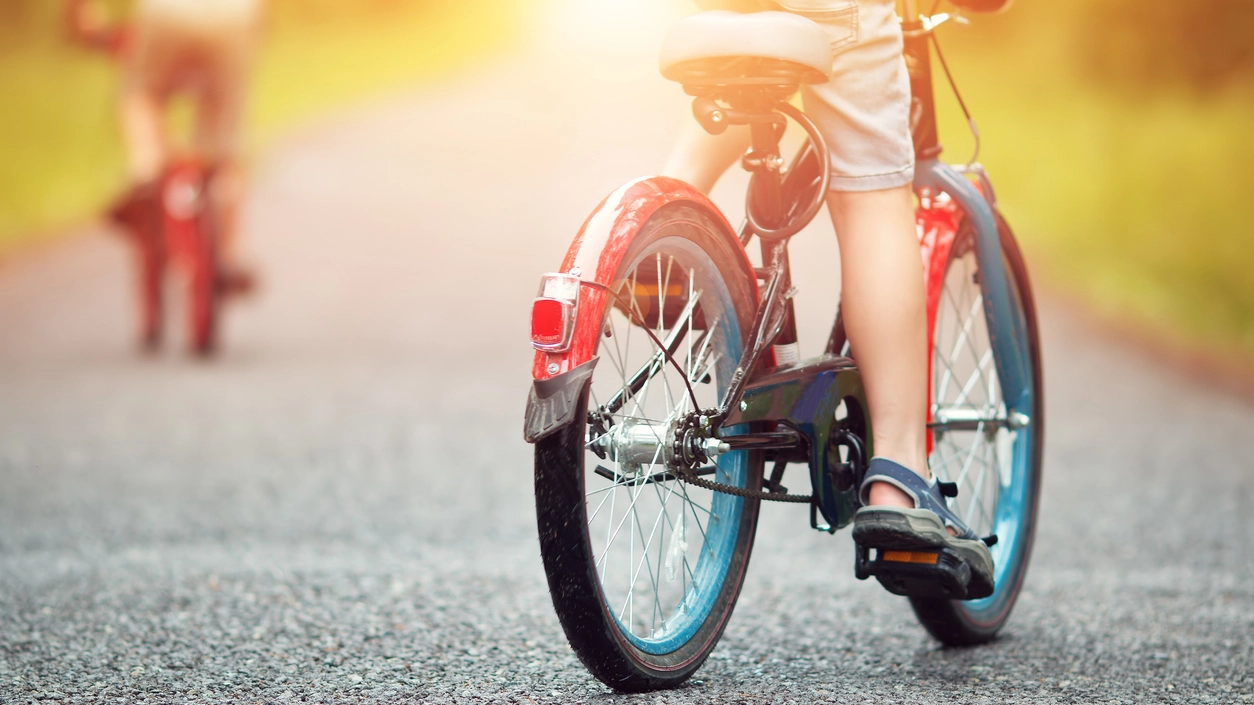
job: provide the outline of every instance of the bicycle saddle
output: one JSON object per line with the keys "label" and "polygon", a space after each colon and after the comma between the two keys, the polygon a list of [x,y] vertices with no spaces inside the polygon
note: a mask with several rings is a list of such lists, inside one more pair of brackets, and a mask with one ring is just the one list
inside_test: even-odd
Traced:
{"label": "bicycle saddle", "polygon": [[[694,67],[701,67],[699,73],[702,80],[722,79],[718,82],[756,82],[763,79],[778,79],[781,66],[793,69],[791,78],[800,83],[823,83],[830,77],[832,62],[831,43],[826,33],[817,23],[793,13],[770,11],[744,14],[727,11],[708,11],[689,16],[672,26],[663,43],[660,59],[660,72],[668,79],[687,84],[695,82]],[[728,61],[747,58],[766,61]]]}

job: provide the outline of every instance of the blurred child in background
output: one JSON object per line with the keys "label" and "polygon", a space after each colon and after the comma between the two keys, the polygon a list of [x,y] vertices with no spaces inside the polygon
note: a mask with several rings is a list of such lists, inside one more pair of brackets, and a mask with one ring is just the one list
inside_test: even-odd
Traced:
{"label": "blurred child in background", "polygon": [[119,113],[126,146],[131,187],[114,212],[119,215],[134,207],[155,203],[157,181],[171,160],[172,148],[167,122],[167,109],[174,96],[187,95],[194,106],[194,148],[212,173],[212,196],[218,213],[223,290],[236,293],[253,288],[254,274],[240,259],[236,230],[243,190],[239,160],[241,119],[258,38],[263,0],[135,0],[130,22],[124,27],[110,20],[101,0],[67,0],[67,16],[72,34],[81,41],[114,54],[120,59],[122,74]]}

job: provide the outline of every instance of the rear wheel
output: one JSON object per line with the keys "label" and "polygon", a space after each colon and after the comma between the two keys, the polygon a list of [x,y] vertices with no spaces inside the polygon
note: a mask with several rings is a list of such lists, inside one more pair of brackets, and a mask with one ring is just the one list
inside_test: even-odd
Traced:
{"label": "rear wheel", "polygon": [[[752,284],[733,239],[721,231],[720,219],[697,206],[667,206],[652,216],[635,237],[615,278],[598,335],[598,363],[583,395],[574,421],[536,445],[536,498],[541,551],[556,611],[574,651],[597,678],[619,691],[638,691],[678,686],[708,657],[729,619],[747,569],[758,513],[758,500],[703,489],[676,479],[668,462],[675,426],[695,409],[689,386],[699,409],[717,407],[739,361],[756,305]],[[708,479],[753,491],[761,487],[762,455],[737,451],[722,454],[700,472]],[[659,342],[669,350],[673,365],[660,350]],[[748,430],[734,427],[722,435]]]}
{"label": "rear wheel", "polygon": [[203,356],[210,355],[216,351],[220,300],[220,289],[219,285],[220,269],[217,249],[216,226],[212,201],[206,185],[201,184],[201,206],[192,223],[187,282],[189,341],[192,352]]}
{"label": "rear wheel", "polygon": [[136,256],[138,267],[138,299],[140,319],[140,346],[145,351],[155,351],[161,343],[164,316],[163,297],[164,274],[166,258],[164,237],[155,224],[150,228],[135,234]]}
{"label": "rear wheel", "polygon": [[[1023,368],[1029,370],[1030,400],[1023,408],[1009,411],[1027,415],[1011,419],[1000,388],[992,346],[983,307],[973,230],[966,225],[957,233],[947,265],[933,333],[932,388],[932,418],[938,422],[959,420],[943,431],[934,425],[930,468],[942,481],[957,483],[960,492],[950,505],[979,536],[994,534],[999,538],[993,547],[995,591],[989,598],[967,601],[911,598],[912,605],[923,626],[940,641],[953,645],[978,644],[992,639],[1008,619],[1026,572],[1034,536],[1041,477],[1041,455],[1044,425],[1041,364],[1036,312],[1024,261],[1008,225],[998,217],[999,236],[1009,282],[1013,315],[1019,316],[1027,339],[1014,347],[1024,354]],[[998,336],[1014,334],[1008,328]]]}

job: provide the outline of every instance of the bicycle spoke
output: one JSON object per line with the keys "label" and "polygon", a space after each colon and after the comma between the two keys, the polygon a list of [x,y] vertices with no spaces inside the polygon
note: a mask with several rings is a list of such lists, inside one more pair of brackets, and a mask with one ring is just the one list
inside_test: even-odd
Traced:
{"label": "bicycle spoke", "polygon": [[[664,509],[670,498],[675,494],[674,487],[679,483],[676,480],[676,484],[672,484],[666,497],[663,501]],[[680,506],[681,519],[686,516],[686,510],[690,503],[686,502]],[[670,519],[669,515],[666,515],[667,524],[674,532],[674,524]],[[686,555],[684,558],[684,566],[687,567]],[[684,592],[686,593],[686,587]]]}
{"label": "bicycle spoke", "polygon": [[[709,542],[705,528],[701,524],[694,514],[694,520],[701,534],[704,548]],[[681,483],[680,486],[681,491],[686,501],[694,506],[698,506],[691,499],[688,494],[686,484]],[[707,513],[712,518],[716,517],[711,513]]]}
{"label": "bicycle spoke", "polygon": [[[947,409],[978,411],[985,419],[1003,419],[1006,415],[995,370],[993,352],[983,311],[983,295],[973,275],[977,269],[973,252],[968,252],[954,262],[946,276],[934,330],[933,381],[933,415],[941,415]],[[952,501],[959,516],[978,533],[993,533],[996,509],[1005,473],[1001,447],[1007,443],[1004,434],[1013,433],[1001,426],[993,430],[983,422],[974,430],[951,430],[936,434],[930,465],[938,476],[960,485],[959,497]]]}
{"label": "bicycle spoke", "polygon": [[[607,303],[602,335],[598,336],[598,354],[609,359],[593,376],[584,446],[586,482],[583,493],[594,574],[598,576],[606,611],[630,639],[659,642],[685,634],[707,619],[708,601],[694,597],[704,590],[720,590],[732,546],[738,541],[739,524],[719,516],[734,507],[737,518],[742,501],[685,482],[666,459],[673,428],[691,411],[717,405],[727,386],[727,357],[740,355],[738,325],[726,291],[705,259],[696,267],[686,258],[703,256],[681,241],[674,252],[663,247],[647,253],[619,275],[616,293]],[[743,483],[743,466],[729,457],[699,475],[714,473],[718,482]]]}
{"label": "bicycle spoke", "polygon": [[[642,522],[638,522],[638,513],[633,523],[633,528],[641,540],[641,558],[639,563],[634,563],[634,552],[632,560],[635,566],[630,576],[629,583],[629,601],[635,593],[635,586],[639,578],[639,574],[642,567],[647,567],[650,577],[650,581],[655,597],[655,607],[660,598],[657,594],[657,586],[656,581],[653,577],[652,563],[648,560],[648,547],[661,519],[661,513],[654,523],[648,539],[644,538]],[[635,536],[632,536],[633,544]]]}

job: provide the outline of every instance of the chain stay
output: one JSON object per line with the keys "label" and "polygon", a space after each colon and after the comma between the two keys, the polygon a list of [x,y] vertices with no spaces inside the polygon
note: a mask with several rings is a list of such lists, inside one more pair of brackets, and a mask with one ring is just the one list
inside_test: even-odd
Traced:
{"label": "chain stay", "polygon": [[781,492],[757,491],[715,481],[706,480],[692,474],[694,467],[706,461],[711,461],[701,449],[700,441],[709,436],[710,428],[715,428],[722,422],[718,410],[710,410],[698,413],[690,413],[681,423],[675,434],[673,454],[677,467],[670,472],[681,481],[694,486],[743,498],[794,503],[813,503],[815,499],[814,495],[789,494]]}
{"label": "chain stay", "polygon": [[671,472],[679,480],[691,485],[744,498],[793,503],[812,503],[815,499],[813,495],[790,494],[764,491],[756,491],[714,481],[709,481],[689,474],[692,470],[688,468],[681,469],[677,468]]}

